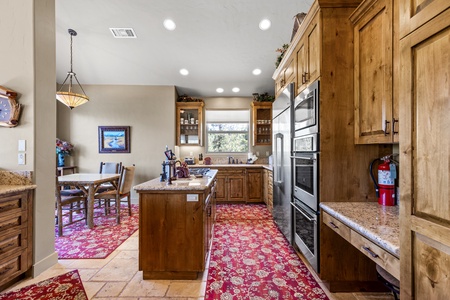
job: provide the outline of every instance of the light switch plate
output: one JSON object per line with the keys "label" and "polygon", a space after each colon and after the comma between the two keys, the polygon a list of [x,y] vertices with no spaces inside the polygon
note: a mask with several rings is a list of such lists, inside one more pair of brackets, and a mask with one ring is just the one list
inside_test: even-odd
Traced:
{"label": "light switch plate", "polygon": [[187,199],[186,197],[187,202],[197,202],[199,200],[198,195],[199,194],[187,194]]}
{"label": "light switch plate", "polygon": [[26,163],[26,154],[24,153],[19,153],[18,156],[18,164],[21,165],[25,165]]}
{"label": "light switch plate", "polygon": [[26,141],[24,140],[18,140],[18,151],[26,151]]}

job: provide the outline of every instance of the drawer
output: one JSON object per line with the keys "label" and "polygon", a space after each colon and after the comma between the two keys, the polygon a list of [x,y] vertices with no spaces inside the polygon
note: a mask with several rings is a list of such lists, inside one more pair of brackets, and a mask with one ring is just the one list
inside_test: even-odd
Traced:
{"label": "drawer", "polygon": [[323,223],[325,224],[338,234],[348,241],[350,241],[351,234],[351,230],[349,227],[327,213],[323,212]]}
{"label": "drawer", "polygon": [[373,261],[384,269],[396,278],[400,280],[400,260],[394,256],[364,237],[356,232],[352,230],[350,241],[352,245],[362,252]]}
{"label": "drawer", "polygon": [[8,231],[0,235],[0,257],[4,257],[18,252],[26,248],[27,248],[27,237],[28,239],[27,232],[28,232],[26,226],[21,228],[16,228]]}
{"label": "drawer", "polygon": [[21,192],[23,193],[18,193],[7,195],[2,196],[0,203],[0,216],[3,216],[9,214],[16,214],[20,212],[28,210],[27,209],[27,199],[28,193],[26,192]]}
{"label": "drawer", "polygon": [[12,280],[12,279],[16,277],[27,270],[27,253],[24,249],[24,251],[17,253],[12,256],[2,258],[0,262],[0,286],[5,284]]}

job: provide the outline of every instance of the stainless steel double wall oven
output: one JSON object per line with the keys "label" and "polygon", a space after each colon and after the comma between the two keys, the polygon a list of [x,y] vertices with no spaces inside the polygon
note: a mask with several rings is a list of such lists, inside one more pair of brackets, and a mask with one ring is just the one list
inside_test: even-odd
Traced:
{"label": "stainless steel double wall oven", "polygon": [[293,136],[292,157],[293,190],[291,204],[293,208],[293,221],[294,243],[317,272],[319,264],[319,187],[319,158],[320,154],[319,150],[319,81],[315,81],[295,98],[292,112],[293,126],[295,130]]}

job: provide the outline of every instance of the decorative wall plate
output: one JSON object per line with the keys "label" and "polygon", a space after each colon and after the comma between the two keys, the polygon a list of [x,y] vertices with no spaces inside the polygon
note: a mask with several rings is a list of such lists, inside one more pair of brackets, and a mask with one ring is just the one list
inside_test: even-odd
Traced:
{"label": "decorative wall plate", "polygon": [[17,93],[4,87],[0,86],[0,126],[7,127],[14,127],[19,124],[19,120],[21,109],[21,105],[17,102],[16,97],[17,97]]}

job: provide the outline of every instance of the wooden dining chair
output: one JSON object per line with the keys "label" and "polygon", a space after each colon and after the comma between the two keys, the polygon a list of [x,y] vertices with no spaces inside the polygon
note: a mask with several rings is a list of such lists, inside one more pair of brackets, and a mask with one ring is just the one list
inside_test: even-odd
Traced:
{"label": "wooden dining chair", "polygon": [[[116,220],[117,224],[120,224],[120,215],[121,205],[122,199],[126,198],[126,202],[128,206],[128,215],[131,216],[132,215],[131,206],[131,192],[132,184],[134,177],[135,169],[135,165],[131,166],[122,166],[118,184],[116,189],[104,191],[104,192],[95,194],[95,199],[102,200],[105,202],[105,214],[109,214],[112,210],[116,210]],[[114,200],[114,206],[111,206],[111,200]]]}
{"label": "wooden dining chair", "polygon": [[[80,195],[76,195],[62,196],[60,187],[58,184],[58,176],[56,176],[55,189],[55,196],[56,204],[55,202],[56,210],[56,220],[58,227],[58,236],[63,236],[63,227],[74,223],[80,221],[85,220],[87,225],[87,199],[84,194]],[[73,213],[82,211],[82,216],[75,218]],[[63,222],[63,217],[68,215],[68,221]]]}
{"label": "wooden dining chair", "polygon": [[[99,173],[102,174],[120,174],[120,173],[122,166],[122,162],[117,163],[115,162],[100,162],[100,166]],[[104,192],[108,190],[115,189],[115,187],[110,183],[104,183],[98,187],[96,193],[100,193]]]}

